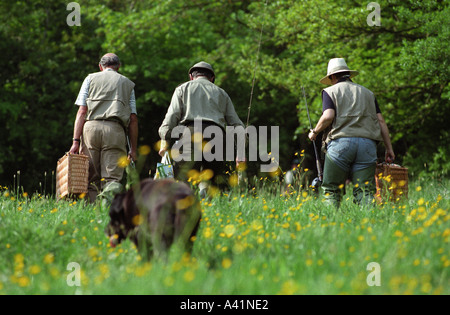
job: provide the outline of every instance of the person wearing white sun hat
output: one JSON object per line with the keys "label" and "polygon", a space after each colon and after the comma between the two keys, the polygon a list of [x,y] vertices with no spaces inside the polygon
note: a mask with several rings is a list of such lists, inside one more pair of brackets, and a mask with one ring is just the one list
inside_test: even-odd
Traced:
{"label": "person wearing white sun hat", "polygon": [[343,58],[332,58],[328,64],[327,75],[318,82],[331,86],[324,89],[322,93],[323,113],[315,128],[310,130],[309,137],[313,142],[319,133],[325,130],[330,129],[326,138],[327,147],[326,152],[322,187],[326,201],[339,208],[340,201],[344,192],[343,188],[346,180],[350,178],[355,186],[353,192],[355,202],[359,204],[372,204],[375,190],[375,174],[377,155],[377,141],[383,141],[386,149],[385,158],[387,162],[392,162],[395,157],[392,147],[388,129],[374,94],[368,89],[355,83],[351,79],[360,73],[350,69]]}

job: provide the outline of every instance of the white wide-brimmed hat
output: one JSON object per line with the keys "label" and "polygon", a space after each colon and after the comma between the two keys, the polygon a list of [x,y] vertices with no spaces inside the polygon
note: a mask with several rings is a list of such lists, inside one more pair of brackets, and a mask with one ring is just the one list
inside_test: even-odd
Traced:
{"label": "white wide-brimmed hat", "polygon": [[333,84],[329,78],[330,75],[342,72],[350,72],[350,78],[351,78],[359,74],[359,72],[354,70],[350,70],[345,61],[344,58],[333,58],[328,62],[327,76],[323,77],[319,82],[323,84],[329,85]]}

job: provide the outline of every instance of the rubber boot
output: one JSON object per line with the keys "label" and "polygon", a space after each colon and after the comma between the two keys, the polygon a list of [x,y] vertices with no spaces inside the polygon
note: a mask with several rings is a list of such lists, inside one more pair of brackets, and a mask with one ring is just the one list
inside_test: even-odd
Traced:
{"label": "rubber boot", "polygon": [[112,202],[117,194],[121,193],[125,190],[124,189],[122,184],[118,182],[109,182],[105,187],[101,193],[97,195],[97,199],[100,199],[104,208],[108,208],[111,206]]}
{"label": "rubber boot", "polygon": [[354,185],[353,194],[354,198],[354,202],[360,205],[366,205],[368,206],[375,205],[374,199],[374,195],[376,191],[375,176],[376,164],[372,165],[374,166],[352,173],[352,182]]}
{"label": "rubber boot", "polygon": [[324,170],[322,188],[324,193],[325,203],[333,206],[339,209],[340,202],[342,197],[345,193],[344,186],[345,188],[345,182],[348,177],[348,172],[347,172],[335,164],[327,154],[325,157]]}
{"label": "rubber boot", "polygon": [[199,195],[200,199],[205,199],[207,198],[208,190],[209,186],[208,183],[204,182],[200,182],[199,185]]}

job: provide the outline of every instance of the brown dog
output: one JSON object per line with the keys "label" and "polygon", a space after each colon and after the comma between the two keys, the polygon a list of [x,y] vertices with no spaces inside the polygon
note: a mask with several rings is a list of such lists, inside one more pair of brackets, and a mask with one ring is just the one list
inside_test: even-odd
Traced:
{"label": "brown dog", "polygon": [[188,251],[192,250],[192,237],[197,233],[201,215],[200,205],[194,193],[187,184],[169,179],[154,180],[147,179],[142,181],[139,186],[124,193],[116,195],[111,205],[109,214],[111,219],[106,231],[110,239],[110,243],[113,248],[127,237],[131,239],[141,253],[150,257],[154,253],[158,255],[167,251],[173,242],[179,242],[182,249]]}

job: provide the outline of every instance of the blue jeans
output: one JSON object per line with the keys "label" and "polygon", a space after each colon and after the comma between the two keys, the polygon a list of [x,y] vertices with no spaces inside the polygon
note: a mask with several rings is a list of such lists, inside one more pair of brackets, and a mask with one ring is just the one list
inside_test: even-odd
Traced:
{"label": "blue jeans", "polygon": [[377,151],[376,142],[370,139],[353,137],[347,137],[345,138],[339,138],[331,141],[328,145],[327,150],[327,154],[335,164],[345,171],[348,172],[354,173],[372,166],[376,163],[377,157]]}
{"label": "blue jeans", "polygon": [[353,193],[355,202],[359,204],[363,202],[366,204],[372,203],[375,190],[375,173],[377,154],[376,142],[370,139],[353,137],[346,137],[333,140],[328,144],[324,168],[324,174],[322,187],[325,194],[325,199],[330,203],[338,207],[342,196],[345,192],[344,188],[346,179],[350,179],[354,185]]}

